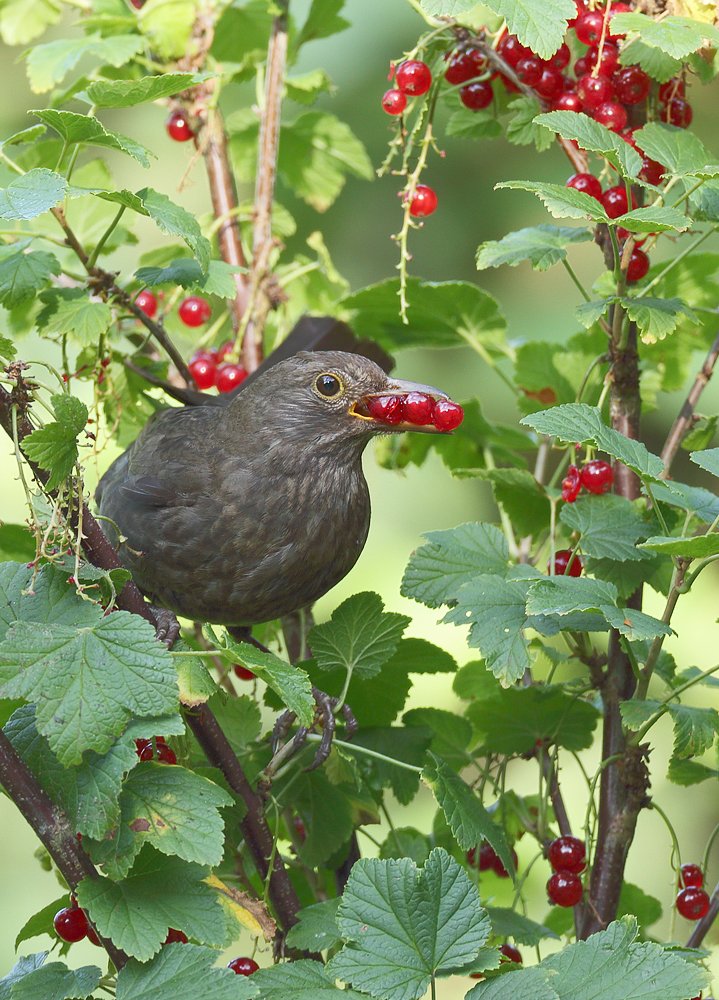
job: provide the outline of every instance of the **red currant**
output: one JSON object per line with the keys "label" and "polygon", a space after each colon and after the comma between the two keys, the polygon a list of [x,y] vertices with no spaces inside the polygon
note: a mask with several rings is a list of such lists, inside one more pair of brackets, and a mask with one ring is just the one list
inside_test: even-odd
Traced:
{"label": "red currant", "polygon": [[579,15],[574,26],[577,37],[580,42],[590,46],[595,46],[599,44],[603,28],[604,17],[601,11],[597,10],[588,10]]}
{"label": "red currant", "polygon": [[137,10],[141,10],[147,0],[130,0],[131,5]]}
{"label": "red currant", "polygon": [[460,405],[449,400],[440,400],[435,403],[432,415],[432,422],[437,429],[441,431],[451,431],[457,428],[462,422],[464,414],[463,409]]}
{"label": "red currant", "polygon": [[564,81],[560,70],[554,68],[551,66],[544,66],[539,80],[536,84],[534,88],[539,95],[546,100],[552,101],[557,98],[563,93],[564,85]]}
{"label": "red currant", "polygon": [[632,283],[641,280],[648,272],[650,265],[649,256],[642,250],[636,247],[631,253],[628,264],[626,274],[627,281]]}
{"label": "red currant", "polygon": [[227,360],[228,357],[234,348],[234,341],[228,341],[221,345],[216,351],[217,364],[219,364]]}
{"label": "red currant", "polygon": [[62,908],[56,913],[53,920],[54,927],[57,934],[64,941],[74,943],[81,940],[88,934],[88,923],[84,911],[76,906]]}
{"label": "red currant", "polygon": [[158,306],[157,298],[150,290],[144,289],[135,297],[135,305],[142,309],[149,318],[153,318],[156,314]]}
{"label": "red currant", "polygon": [[569,465],[567,474],[562,483],[562,499],[566,502],[575,502],[581,488],[581,477],[579,469],[576,465]]}
{"label": "red currant", "polygon": [[173,928],[169,928],[167,937],[163,943],[165,945],[172,943],[188,943],[188,937],[181,931]]}
{"label": "red currant", "polygon": [[425,217],[430,215],[436,210],[438,201],[436,194],[428,185],[420,184],[416,186],[414,195],[411,200],[409,207],[410,215],[414,217]]}
{"label": "red currant", "polygon": [[515,68],[516,75],[521,82],[530,87],[534,87],[539,81],[541,77],[543,68],[542,61],[534,55],[530,55],[519,60]]}
{"label": "red currant", "polygon": [[587,173],[579,173],[571,176],[567,181],[565,186],[587,194],[597,200],[601,200],[602,190],[601,183],[594,175]]}
{"label": "red currant", "polygon": [[249,976],[258,970],[259,966],[252,958],[246,957],[239,957],[232,960],[227,964],[227,968],[232,969],[237,975]]}
{"label": "red currant", "polygon": [[498,45],[497,49],[502,58],[511,66],[515,68],[520,59],[534,55],[531,50],[520,43],[516,35],[507,34],[503,36]]}
{"label": "red currant", "polygon": [[704,878],[702,870],[697,864],[687,863],[681,866],[679,880],[682,887],[700,888],[703,886]]}
{"label": "red currant", "polygon": [[184,142],[193,138],[193,133],[188,121],[183,111],[175,110],[168,118],[166,122],[166,129],[169,136],[174,140],[178,142]]}
{"label": "red currant", "polygon": [[555,871],[560,870],[577,874],[583,871],[585,867],[585,845],[581,840],[571,835],[563,835],[552,841],[548,847],[547,856],[550,864]]}
{"label": "red currant", "polygon": [[433,398],[425,393],[417,392],[411,392],[405,396],[403,401],[404,415],[404,420],[410,423],[420,426],[428,425],[432,423],[432,416],[435,405]]}
{"label": "red currant", "polygon": [[675,98],[685,98],[685,85],[683,79],[674,77],[659,87],[658,94],[659,101],[666,104]]}
{"label": "red currant", "polygon": [[649,183],[657,186],[661,183],[666,169],[664,165],[644,155],[643,159],[642,168],[639,173],[639,177],[645,180]]}
{"label": "red currant", "polygon": [[[603,192],[601,199],[604,208],[610,218],[616,218],[628,212],[628,202],[626,188],[622,185],[618,185],[607,189]],[[632,195],[632,208],[636,208],[636,201],[634,195]]]}
{"label": "red currant", "polygon": [[448,67],[445,73],[445,79],[451,85],[458,85],[466,82],[476,77],[482,72],[487,64],[476,49],[471,49],[466,52],[453,54],[450,59]]}
{"label": "red currant", "polygon": [[387,114],[396,116],[400,114],[405,110],[407,103],[407,96],[399,90],[395,89],[391,89],[386,91],[382,98],[381,104],[383,109]]}
{"label": "red currant", "polygon": [[[508,943],[505,943],[500,946],[500,954],[509,961],[519,964],[523,964],[523,959],[521,954],[516,947]],[[502,959],[500,959],[500,964],[502,963]]]}
{"label": "red currant", "polygon": [[577,874],[565,871],[556,871],[547,882],[547,891],[550,901],[561,907],[570,907],[575,905],[582,899],[583,889],[581,880]]}
{"label": "red currant", "polygon": [[466,855],[467,864],[474,868],[476,862],[476,866],[480,872],[492,870],[499,861],[498,856],[489,843],[484,842],[479,849],[478,858],[476,847],[469,850]]}
{"label": "red currant", "polygon": [[427,92],[431,86],[432,78],[430,69],[425,63],[419,60],[407,60],[397,67],[395,78],[397,88],[405,94],[413,96],[419,96]]}
{"label": "red currant", "polygon": [[198,327],[204,324],[211,317],[211,308],[209,304],[205,299],[198,296],[188,296],[179,306],[178,313],[180,320],[186,325],[190,327]]}
{"label": "red currant", "polygon": [[401,422],[403,418],[403,402],[400,396],[385,395],[383,396],[372,396],[367,398],[367,408],[369,415],[373,418],[389,424],[393,424]]}
{"label": "red currant", "polygon": [[597,48],[593,48],[588,51],[585,56],[588,71],[593,71],[598,64],[600,73],[609,76],[614,73],[619,64],[619,52],[617,46],[610,42],[605,42],[601,49]]}
{"label": "red currant", "polygon": [[555,564],[554,562],[555,575],[568,575],[572,577],[580,577],[582,570],[582,564],[580,558],[569,549],[555,551]]}
{"label": "red currant", "polygon": [[92,926],[88,923],[86,936],[89,941],[95,946],[102,947],[101,942],[97,934]]}
{"label": "red currant", "polygon": [[709,896],[702,888],[696,887],[687,887],[679,891],[676,898],[676,909],[682,916],[689,920],[698,920],[706,914],[709,908],[710,902]]}
{"label": "red currant", "polygon": [[247,681],[254,680],[255,676],[253,672],[244,666],[240,664],[236,664],[234,667],[234,671],[236,675],[239,679]]}
{"label": "red currant", "polygon": [[599,105],[594,111],[593,116],[596,121],[613,131],[618,132],[627,124],[627,113],[622,104],[614,101],[608,101]]}
{"label": "red currant", "polygon": [[217,367],[215,381],[215,385],[220,393],[226,393],[230,392],[246,378],[248,374],[246,370],[240,365],[229,362],[225,362]]}
{"label": "red currant", "polygon": [[462,87],[459,92],[461,102],[470,110],[481,110],[489,106],[493,100],[494,94],[492,86],[489,81],[476,81],[463,87]]}
{"label": "red currant", "polygon": [[661,120],[681,128],[686,128],[690,125],[693,118],[693,111],[691,106],[687,101],[682,98],[676,97],[671,100],[662,107],[660,111],[660,116]]}
{"label": "red currant", "polygon": [[177,761],[176,755],[172,749],[165,744],[158,741],[156,749],[156,756],[159,762],[167,764],[175,765]]}
{"label": "red currant", "polygon": [[206,358],[199,358],[189,363],[188,369],[200,390],[211,388],[215,384],[216,366],[214,362]]}
{"label": "red currant", "polygon": [[615,74],[614,81],[615,92],[617,99],[627,106],[637,104],[645,100],[651,88],[651,78],[637,66],[631,65],[621,69]]}
{"label": "red currant", "polygon": [[569,63],[571,56],[570,50],[566,43],[562,43],[559,48],[547,61],[553,68],[560,70],[564,69]]}
{"label": "red currant", "polygon": [[582,111],[582,103],[577,94],[571,91],[567,91],[559,96],[554,102],[552,106],[553,110],[562,110],[571,111],[577,113]]}
{"label": "red currant", "polygon": [[602,460],[596,459],[586,463],[582,469],[581,474],[581,478],[582,484],[587,491],[593,494],[602,494],[608,492],[612,487],[614,480],[614,473],[612,467],[606,462]]}
{"label": "red currant", "polygon": [[591,71],[592,67],[589,62],[588,53],[576,60],[574,64],[574,72],[577,80],[583,75]]}
{"label": "red currant", "polygon": [[[499,878],[510,878],[510,873],[504,866],[500,858],[495,853],[495,859],[492,867]],[[511,858],[516,871],[518,864],[518,857],[514,849],[511,849]]]}
{"label": "red currant", "polygon": [[605,102],[610,101],[613,95],[613,88],[611,80],[601,73],[596,76],[586,73],[577,79],[577,93],[585,108],[594,109]]}

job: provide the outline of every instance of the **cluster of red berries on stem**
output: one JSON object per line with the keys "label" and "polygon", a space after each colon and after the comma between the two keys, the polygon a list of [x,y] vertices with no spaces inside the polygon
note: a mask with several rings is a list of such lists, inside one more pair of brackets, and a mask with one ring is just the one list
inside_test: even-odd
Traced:
{"label": "cluster of red berries on stem", "polygon": [[[630,211],[626,189],[623,185],[612,186],[603,191],[599,180],[590,173],[576,173],[568,179],[565,186],[587,194],[601,203],[610,218],[616,219]],[[650,262],[648,255],[640,248],[646,240],[646,236],[639,238],[621,226],[617,228],[617,237],[621,248],[629,236],[633,235],[634,243],[627,266],[626,279],[630,284],[642,279],[648,273]],[[651,183],[658,184],[665,169],[661,164],[644,157],[645,166],[640,173],[641,177]],[[637,207],[636,198],[632,193],[632,210]],[[631,143],[640,152],[633,138]]]}
{"label": "cluster of red berries on stem", "polygon": [[400,63],[394,72],[396,86],[385,93],[382,99],[382,107],[389,115],[399,115],[405,110],[408,96],[412,97],[424,95],[430,88],[432,81],[432,75],[430,69],[423,61],[411,59]]}
{"label": "cluster of red berries on stem", "polygon": [[455,429],[461,424],[464,415],[462,407],[453,401],[443,399],[436,401],[429,395],[419,392],[411,392],[404,395],[386,395],[366,397],[367,415],[390,425],[406,422],[418,426],[427,426],[432,425],[440,431],[450,431]]}
{"label": "cluster of red berries on stem", "polygon": [[675,901],[676,908],[680,915],[689,920],[695,921],[700,919],[709,911],[710,899],[703,887],[704,875],[701,868],[697,864],[687,863],[681,866],[679,877],[680,888]]}
{"label": "cluster of red berries on stem", "polygon": [[606,462],[599,459],[588,461],[581,470],[575,465],[570,465],[568,469],[567,474],[562,483],[562,500],[570,503],[575,502],[582,487],[592,494],[600,495],[610,491],[614,481],[614,473],[612,467]]}
{"label": "cluster of red berries on stem", "polygon": [[547,883],[547,891],[550,901],[561,907],[572,907],[582,899],[583,889],[580,874],[586,866],[585,847],[584,843],[571,835],[563,835],[552,841],[547,849],[547,857],[554,871]]}
{"label": "cluster of red berries on stem", "polygon": [[164,737],[160,736],[151,739],[135,739],[136,753],[141,761],[146,761],[155,760],[161,763],[169,764],[173,765],[177,763],[176,753],[167,745]]}
{"label": "cluster of red berries on stem", "polygon": [[[509,873],[501,860],[489,843],[485,842],[478,848],[472,848],[467,851],[466,856],[467,864],[471,867],[475,867],[481,872],[493,870],[500,878],[506,878],[510,877]],[[518,862],[518,858],[516,852],[512,848],[511,853],[512,861],[516,870]]]}
{"label": "cluster of red berries on stem", "polygon": [[234,348],[233,342],[227,342],[219,348],[200,349],[194,353],[188,365],[188,369],[200,390],[216,387],[220,393],[229,393],[246,378],[248,373],[241,365],[225,360]]}

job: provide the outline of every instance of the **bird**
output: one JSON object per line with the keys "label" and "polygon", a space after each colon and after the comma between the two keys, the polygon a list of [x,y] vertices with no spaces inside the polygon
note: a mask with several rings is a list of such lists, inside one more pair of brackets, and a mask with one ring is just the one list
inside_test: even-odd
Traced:
{"label": "bird", "polygon": [[433,426],[416,426],[403,421],[390,425],[370,415],[367,404],[374,396],[419,392],[444,400],[447,394],[431,386],[395,379],[369,358],[346,351],[302,351],[270,365],[224,405],[193,405],[164,408],[152,416],[132,445],[111,464],[95,490],[104,532],[117,547],[121,561],[151,605],[189,619],[241,629],[281,617],[311,604],[338,583],[354,567],[367,539],[370,520],[370,498],[361,463],[363,450],[374,436],[411,430],[439,433]]}

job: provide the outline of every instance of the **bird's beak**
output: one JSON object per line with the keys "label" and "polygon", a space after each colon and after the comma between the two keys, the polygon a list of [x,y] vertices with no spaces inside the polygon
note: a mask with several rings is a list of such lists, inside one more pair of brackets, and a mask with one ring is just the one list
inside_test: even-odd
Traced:
{"label": "bird's beak", "polygon": [[419,425],[404,421],[391,424],[371,416],[367,410],[366,400],[374,397],[392,395],[406,395],[412,392],[419,392],[438,399],[450,399],[447,394],[435,387],[420,383],[388,377],[388,383],[386,388],[378,392],[369,394],[355,401],[349,408],[349,414],[359,419],[366,421],[379,428],[385,433],[390,432],[394,433],[408,431],[437,434],[447,433],[436,428],[433,424]]}

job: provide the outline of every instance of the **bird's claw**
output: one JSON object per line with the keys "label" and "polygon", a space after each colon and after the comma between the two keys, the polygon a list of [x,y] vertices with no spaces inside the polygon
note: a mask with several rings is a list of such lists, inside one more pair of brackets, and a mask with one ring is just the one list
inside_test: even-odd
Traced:
{"label": "bird's claw", "polygon": [[151,605],[151,609],[155,620],[155,635],[158,641],[162,642],[168,649],[172,647],[180,632],[180,625],[174,613],[168,609]]}
{"label": "bird's claw", "polygon": [[[330,696],[313,686],[312,693],[316,703],[315,723],[322,725],[322,736],[312,764],[304,770],[312,771],[326,761],[329,756],[336,726],[335,711],[339,702],[338,698]],[[296,713],[288,710],[278,717],[273,728],[271,743],[273,756],[277,753],[282,740],[288,736],[292,725],[296,719]],[[345,722],[346,738],[350,739],[357,732],[358,724],[349,706],[342,704],[339,710]],[[306,741],[308,727],[300,726],[296,733],[285,757],[290,757],[299,751]]]}

